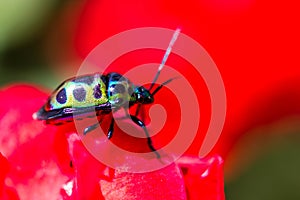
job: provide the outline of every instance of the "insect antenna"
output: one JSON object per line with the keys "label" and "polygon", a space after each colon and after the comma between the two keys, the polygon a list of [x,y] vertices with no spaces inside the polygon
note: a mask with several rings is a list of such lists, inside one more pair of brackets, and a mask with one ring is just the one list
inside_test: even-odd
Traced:
{"label": "insect antenna", "polygon": [[175,79],[176,79],[180,77],[173,77],[175,78],[171,78],[164,82],[155,89],[151,94],[153,96],[164,86],[169,83]]}
{"label": "insect antenna", "polygon": [[[169,43],[168,47],[165,53],[161,63],[158,68],[157,72],[148,90],[149,92],[152,89],[157,80],[159,76],[161,71],[165,65],[166,62],[171,52],[173,46],[178,37],[179,34],[181,30],[180,28],[177,28],[173,34],[173,35],[170,42]],[[157,87],[154,92],[151,94],[155,94],[158,91],[165,85],[174,79],[172,78],[160,85],[158,89]],[[136,111],[135,116],[137,116],[141,108],[141,104],[138,104]]]}
{"label": "insect antenna", "polygon": [[173,46],[178,37],[179,34],[181,30],[180,28],[177,28],[174,33],[171,40],[165,53],[161,63],[158,68],[158,70],[153,80],[151,85],[148,90],[150,91],[153,87],[157,80],[159,76],[161,71],[165,65],[166,62],[171,52]]}

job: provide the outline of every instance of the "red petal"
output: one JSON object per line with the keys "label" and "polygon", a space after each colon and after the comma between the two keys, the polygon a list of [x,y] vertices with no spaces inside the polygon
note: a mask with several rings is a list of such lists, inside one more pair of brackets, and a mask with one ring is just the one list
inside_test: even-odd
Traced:
{"label": "red petal", "polygon": [[2,183],[4,180],[9,170],[9,164],[7,160],[1,153],[0,151],[0,164],[1,168],[0,173],[0,191],[1,189]]}
{"label": "red petal", "polygon": [[53,146],[56,128],[51,126],[47,126],[42,122],[36,121],[32,119],[32,114],[38,110],[46,100],[48,95],[31,86],[25,85],[17,85],[6,88],[0,92],[0,145],[0,151],[7,157],[11,167],[10,171],[7,175],[6,183],[15,188],[22,199],[60,199],[60,189],[62,184],[69,178],[62,174],[56,163],[56,157]]}
{"label": "red petal", "polygon": [[146,173],[127,173],[120,170],[116,170],[113,180],[101,180],[100,183],[102,192],[106,199],[110,200],[119,199],[124,199],[125,196],[129,200],[141,199],[148,200],[156,199],[177,200],[186,200],[186,194],[182,177],[182,175],[177,165],[173,164],[169,166],[164,168],[157,171]]}
{"label": "red petal", "polygon": [[104,199],[101,193],[99,185],[99,181],[101,177],[103,178],[104,171],[107,167],[101,163],[92,156],[89,153],[83,145],[78,135],[75,133],[69,135],[68,139],[69,149],[72,161],[73,166],[75,171],[75,176],[72,181],[71,179],[68,183],[73,185],[72,190],[69,191],[69,197],[64,199],[100,199],[98,200]]}
{"label": "red petal", "polygon": [[0,164],[1,168],[0,173],[0,199],[3,200],[18,200],[19,198],[15,190],[15,189],[12,188],[5,185],[5,178],[8,172],[10,167],[8,162],[6,158],[0,153]]}
{"label": "red petal", "polygon": [[220,156],[209,157],[204,159],[200,159],[196,157],[190,157],[186,156],[179,159],[177,163],[183,171],[185,184],[186,186],[188,198],[190,200],[196,200],[201,199],[206,200],[225,200],[224,190],[223,169],[223,162]]}

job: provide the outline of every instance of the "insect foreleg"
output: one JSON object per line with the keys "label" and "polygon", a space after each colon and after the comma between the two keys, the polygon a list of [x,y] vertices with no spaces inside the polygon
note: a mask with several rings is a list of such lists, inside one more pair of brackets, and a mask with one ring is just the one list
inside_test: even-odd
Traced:
{"label": "insect foreleg", "polygon": [[107,137],[109,140],[112,136],[114,131],[114,119],[112,116],[112,118],[108,132]]}
{"label": "insect foreleg", "polygon": [[[96,123],[85,128],[84,131],[84,135],[85,135],[90,132],[97,128],[101,123],[102,121],[102,119],[97,122],[99,123]],[[107,137],[109,140],[112,137],[114,129],[114,118],[112,118],[108,132]]]}
{"label": "insect foreleg", "polygon": [[150,149],[152,151],[156,154],[157,158],[160,158],[160,155],[153,146],[151,138],[147,129],[144,123],[145,122],[143,122],[135,116],[131,115],[130,114],[130,118],[134,121],[133,122],[139,126],[143,129],[145,133],[147,138],[147,142]]}
{"label": "insect foreleg", "polygon": [[137,107],[135,114],[135,116],[138,116],[140,109],[142,105],[143,104],[138,104]]}

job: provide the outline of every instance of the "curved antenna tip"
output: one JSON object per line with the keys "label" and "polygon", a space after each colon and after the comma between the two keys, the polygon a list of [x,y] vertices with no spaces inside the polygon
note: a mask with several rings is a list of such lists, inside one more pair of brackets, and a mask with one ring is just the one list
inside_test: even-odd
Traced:
{"label": "curved antenna tip", "polygon": [[169,43],[168,48],[167,48],[161,63],[158,68],[158,70],[150,87],[149,90],[150,91],[154,85],[158,78],[161,70],[162,70],[165,65],[166,62],[171,52],[172,48],[180,33],[181,29],[182,28],[177,28],[173,34],[173,35]]}

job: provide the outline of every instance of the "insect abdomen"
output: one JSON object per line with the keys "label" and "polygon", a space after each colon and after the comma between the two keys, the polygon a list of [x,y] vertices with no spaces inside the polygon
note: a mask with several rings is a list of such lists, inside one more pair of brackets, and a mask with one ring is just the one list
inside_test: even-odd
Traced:
{"label": "insect abdomen", "polygon": [[49,100],[48,104],[49,110],[76,107],[78,108],[83,107],[88,107],[95,106],[107,103],[108,99],[106,91],[106,85],[104,81],[104,77],[98,74],[89,75],[80,77],[73,78],[66,81],[57,88],[52,94]]}

